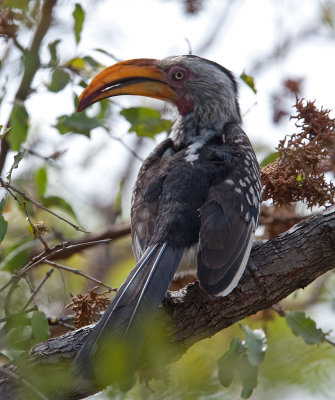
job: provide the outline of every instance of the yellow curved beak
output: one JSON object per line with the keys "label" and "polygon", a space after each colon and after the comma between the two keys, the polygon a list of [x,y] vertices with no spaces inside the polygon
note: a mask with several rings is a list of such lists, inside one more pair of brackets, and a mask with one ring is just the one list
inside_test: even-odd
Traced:
{"label": "yellow curved beak", "polygon": [[77,110],[79,112],[96,102],[105,98],[120,95],[136,95],[150,97],[167,101],[174,102],[177,97],[175,91],[170,88],[166,80],[166,75],[164,71],[159,68],[159,61],[152,59],[134,59],[120,62],[103,70],[97,75],[83,92],[79,98],[79,102]]}

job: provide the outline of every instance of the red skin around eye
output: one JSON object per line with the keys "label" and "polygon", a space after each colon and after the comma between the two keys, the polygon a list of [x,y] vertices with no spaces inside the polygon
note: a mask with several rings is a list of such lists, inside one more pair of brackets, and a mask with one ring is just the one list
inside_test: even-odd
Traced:
{"label": "red skin around eye", "polygon": [[[193,78],[195,77],[193,73],[192,73],[187,69],[183,67],[179,66],[176,65],[171,67],[168,72],[169,83],[171,87],[176,88],[176,89],[181,89],[188,80]],[[184,97],[179,97],[178,102],[177,100],[176,105],[181,115],[185,115],[192,111],[194,108],[194,102],[192,99],[188,99]],[[182,71],[184,74],[184,78],[179,81],[174,79],[173,76],[177,71]]]}

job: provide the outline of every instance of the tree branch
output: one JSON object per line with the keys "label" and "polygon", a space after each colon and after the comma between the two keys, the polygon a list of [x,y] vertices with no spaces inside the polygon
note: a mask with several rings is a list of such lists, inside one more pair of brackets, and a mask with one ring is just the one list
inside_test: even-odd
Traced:
{"label": "tree branch", "polygon": [[[286,297],[291,293],[310,284],[319,276],[335,267],[335,206],[315,216],[296,225],[288,231],[271,240],[264,242],[260,241],[254,244],[247,269],[238,286],[229,296],[221,298],[213,298],[201,290],[198,283],[192,284],[177,292],[169,292],[161,310],[158,314],[157,319],[166,319],[166,313],[172,321],[168,334],[171,342],[174,346],[174,350],[167,354],[164,362],[168,364],[176,360],[193,344],[205,338],[211,337],[217,332],[258,311],[269,307]],[[35,346],[30,352],[27,361],[31,365],[45,369],[47,365],[53,370],[58,369],[66,360],[72,360],[93,326],[89,326],[46,341]],[[6,400],[17,398],[12,395],[15,382],[0,371],[0,398]],[[94,392],[93,388],[85,389],[81,384],[73,387],[66,398],[71,399],[80,398]],[[29,376],[22,373],[23,369],[15,368],[14,372],[27,380]],[[59,392],[52,398],[64,398],[65,394]]]}
{"label": "tree branch", "polygon": [[[130,234],[131,230],[130,223],[122,223],[110,226],[105,230],[99,233],[90,233],[85,235],[78,239],[71,240],[71,244],[75,246],[69,248],[65,248],[56,254],[49,257],[49,259],[53,260],[66,258],[89,247],[91,247],[90,243],[97,242],[96,244],[100,244],[98,242],[106,239],[115,240],[121,238]],[[75,245],[79,245],[76,249]]]}

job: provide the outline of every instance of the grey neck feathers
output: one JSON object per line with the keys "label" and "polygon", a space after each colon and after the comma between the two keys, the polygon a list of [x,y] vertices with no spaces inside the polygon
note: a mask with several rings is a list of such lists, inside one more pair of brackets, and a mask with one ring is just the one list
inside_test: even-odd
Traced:
{"label": "grey neck feathers", "polygon": [[205,142],[213,137],[222,135],[224,125],[230,121],[239,125],[242,123],[239,106],[236,98],[235,101],[230,104],[228,102],[216,104],[212,102],[202,105],[196,105],[193,111],[187,115],[178,117],[172,129],[172,138],[176,145],[181,145],[186,146],[200,140]]}

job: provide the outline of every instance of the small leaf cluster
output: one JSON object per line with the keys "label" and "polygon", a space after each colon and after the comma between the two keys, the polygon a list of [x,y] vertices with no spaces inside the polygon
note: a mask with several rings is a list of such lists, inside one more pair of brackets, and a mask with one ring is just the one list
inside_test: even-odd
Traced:
{"label": "small leaf cluster", "polygon": [[[7,301],[0,314],[1,330],[0,353],[11,360],[21,356],[25,351],[30,349],[34,345],[49,338],[50,334],[49,325],[46,316],[43,312],[37,310],[37,307],[29,307],[29,304],[31,295],[28,284],[24,281],[20,281],[16,286],[14,290],[8,290],[1,295],[6,294],[7,298],[11,297],[12,302]],[[0,286],[3,286],[11,278],[10,272],[0,271]]]}
{"label": "small leaf cluster", "polygon": [[2,333],[2,341],[3,347],[0,352],[12,360],[19,357],[36,344],[46,340],[50,337],[50,333],[48,321],[45,314],[40,311],[34,311],[29,314],[23,315],[22,314],[14,315],[7,321]]}
{"label": "small leaf cluster", "polygon": [[264,359],[267,346],[266,336],[263,330],[260,329],[252,330],[247,326],[243,328],[244,332],[244,340],[242,341],[236,337],[231,342],[228,350],[218,361],[218,369],[219,379],[223,386],[226,387],[230,386],[233,381],[235,375],[238,375],[242,384],[241,398],[249,398],[254,390],[257,386],[257,382],[258,370],[260,365]]}

